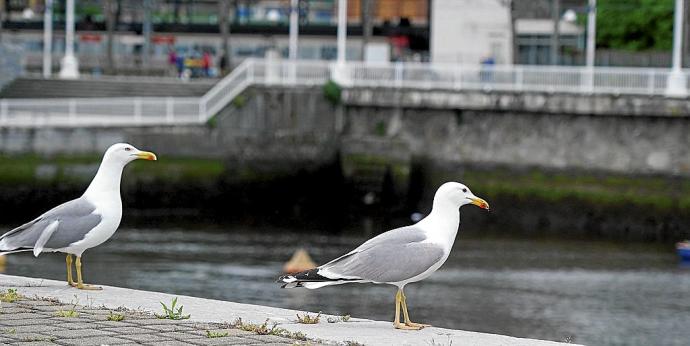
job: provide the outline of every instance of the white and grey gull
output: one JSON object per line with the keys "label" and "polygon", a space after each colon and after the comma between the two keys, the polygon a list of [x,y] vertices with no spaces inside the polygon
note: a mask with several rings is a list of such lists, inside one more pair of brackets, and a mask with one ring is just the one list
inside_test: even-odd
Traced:
{"label": "white and grey gull", "polygon": [[[447,182],[440,187],[435,194],[431,213],[416,224],[391,230],[374,237],[348,253],[316,268],[291,275],[286,275],[279,278],[279,282],[284,282],[282,288],[302,287],[310,289],[347,283],[363,283],[390,284],[398,287],[395,299],[395,314],[394,327],[400,329],[420,329],[430,325],[415,323],[410,320],[405,297],[403,290],[406,284],[425,279],[437,270],[448,258],[459,228],[460,219],[459,208],[470,203],[488,211],[489,206],[486,201],[474,195],[465,185],[455,182]],[[402,307],[404,323],[400,323],[400,312]]]}
{"label": "white and grey gull", "polygon": [[[91,183],[83,195],[73,200],[64,203],[46,212],[35,219],[0,236],[0,255],[26,251],[32,251],[36,257],[43,252],[59,252],[66,253],[67,279],[69,285],[82,289],[100,289],[100,287],[83,284],[81,257],[85,250],[100,245],[109,239],[119,227],[122,215],[122,205],[120,193],[120,185],[123,169],[128,163],[138,159],[157,160],[156,154],[139,150],[130,144],[120,143],[111,146],[106,150],[99,168]],[[73,255],[76,256],[76,266],[77,282],[73,280],[72,271]]]}

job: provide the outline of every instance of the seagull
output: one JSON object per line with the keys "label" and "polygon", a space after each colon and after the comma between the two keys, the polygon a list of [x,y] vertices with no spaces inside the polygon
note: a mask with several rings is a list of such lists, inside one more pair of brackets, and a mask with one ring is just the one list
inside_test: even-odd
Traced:
{"label": "seagull", "polygon": [[[156,154],[139,150],[129,144],[119,143],[107,148],[97,173],[88,188],[81,197],[64,203],[46,212],[35,219],[0,236],[0,255],[26,251],[32,251],[37,258],[42,252],[59,252],[66,253],[67,275],[68,284],[79,289],[98,290],[103,288],[83,283],[81,257],[84,251],[101,244],[110,238],[118,228],[122,215],[122,204],[120,194],[120,182],[123,169],[128,163],[137,159],[157,160]],[[76,266],[77,282],[73,281],[72,272],[73,255],[76,256]]]}
{"label": "seagull", "polygon": [[[410,320],[404,292],[405,285],[425,279],[437,270],[448,258],[458,230],[460,221],[459,208],[469,203],[489,211],[489,206],[486,201],[474,195],[467,186],[456,182],[447,182],[440,186],[434,197],[431,213],[416,224],[391,230],[374,237],[350,252],[316,268],[291,275],[281,276],[278,281],[283,283],[282,288],[304,287],[310,290],[326,286],[350,283],[392,284],[398,288],[395,298],[395,319],[393,324],[396,329],[418,330],[431,325],[415,323]],[[404,323],[400,323],[400,311],[402,307]]]}

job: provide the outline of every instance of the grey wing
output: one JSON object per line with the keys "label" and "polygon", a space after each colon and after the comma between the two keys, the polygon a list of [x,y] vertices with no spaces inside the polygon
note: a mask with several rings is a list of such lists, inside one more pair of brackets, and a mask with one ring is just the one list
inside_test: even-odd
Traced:
{"label": "grey wing", "polygon": [[[0,236],[0,251],[12,251],[35,248],[40,239],[46,243],[38,245],[42,248],[53,249],[59,249],[83,239],[88,232],[101,222],[101,216],[93,213],[97,207],[84,198],[78,198],[58,206],[45,213],[34,220]],[[41,237],[47,229],[52,232],[47,239]],[[56,228],[48,227],[57,221]]]}
{"label": "grey wing", "polygon": [[443,258],[444,252],[441,246],[431,243],[423,243],[427,236],[413,225],[387,232],[374,238],[346,255],[324,265],[320,269],[331,274],[335,274],[342,277],[355,278],[376,282],[398,282],[407,280],[425,272]]}

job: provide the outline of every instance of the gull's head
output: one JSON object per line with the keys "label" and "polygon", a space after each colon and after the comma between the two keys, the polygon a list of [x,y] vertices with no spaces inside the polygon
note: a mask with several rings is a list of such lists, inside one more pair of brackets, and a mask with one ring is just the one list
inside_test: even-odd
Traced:
{"label": "gull's head", "polygon": [[117,162],[123,165],[123,166],[130,162],[138,159],[149,160],[158,160],[155,154],[151,152],[146,151],[142,151],[130,144],[124,143],[118,143],[109,147],[106,152],[103,160],[106,161]]}
{"label": "gull's head", "polygon": [[434,199],[436,204],[437,201],[441,202],[448,203],[458,208],[464,205],[471,204],[475,205],[485,210],[489,210],[489,205],[485,200],[474,195],[468,187],[458,182],[446,182],[437,191]]}

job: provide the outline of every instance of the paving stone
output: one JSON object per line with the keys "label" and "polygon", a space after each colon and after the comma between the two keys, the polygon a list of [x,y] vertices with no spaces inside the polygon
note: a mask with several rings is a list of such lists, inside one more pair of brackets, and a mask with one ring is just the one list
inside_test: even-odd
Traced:
{"label": "paving stone", "polygon": [[[37,325],[21,326],[14,327],[11,329],[14,329],[15,333],[27,333],[32,332],[39,333],[58,330],[65,330],[58,325],[45,325],[39,324],[41,325]],[[0,330],[0,333],[2,333],[2,330]]]}
{"label": "paving stone", "polygon": [[51,312],[63,310],[67,311],[68,310],[74,310],[78,312],[82,312],[85,310],[83,309],[75,308],[75,306],[73,305],[47,305],[45,306],[37,306],[33,307],[33,310],[45,312]]}
{"label": "paving stone", "polygon": [[219,329],[223,328],[223,325],[218,323],[210,323],[192,322],[188,322],[183,324],[182,325],[190,327],[195,329],[202,330],[208,330]]}
{"label": "paving stone", "polygon": [[204,345],[202,346],[211,345],[246,345],[259,344],[260,342],[255,340],[242,338],[238,337],[220,337],[216,338],[207,338],[188,340],[188,342],[197,345]]}
{"label": "paving stone", "polygon": [[98,321],[107,321],[107,314],[106,316],[100,315],[98,315],[87,313],[82,312],[77,316],[81,319],[95,322]]}
{"label": "paving stone", "polygon": [[41,313],[33,312],[24,312],[20,313],[6,314],[3,313],[0,318],[4,320],[17,320],[21,319],[42,318],[48,317],[51,315]]}
{"label": "paving stone", "polygon": [[17,340],[4,336],[0,336],[0,343],[7,343],[14,342]]}
{"label": "paving stone", "polygon": [[50,324],[55,324],[59,322],[59,321],[47,318],[42,318],[38,319],[31,319],[9,320],[3,320],[1,323],[6,326],[34,325],[43,324],[45,325]]}
{"label": "paving stone", "polygon": [[[149,314],[137,312],[116,312],[125,315],[125,321],[108,321],[107,317],[113,310],[105,308],[97,308],[60,304],[44,301],[19,301],[21,302],[3,304],[3,312],[13,309],[11,314],[4,315],[0,314],[0,344],[23,345],[34,345],[38,346],[49,345],[75,346],[80,345],[160,345],[164,346],[191,345],[201,346],[214,345],[291,345],[295,343],[291,339],[268,335],[263,336],[231,327],[226,324],[197,322],[186,320],[176,320],[158,319]],[[55,315],[56,311],[73,309],[79,313],[74,317],[59,317]],[[207,338],[207,331],[229,334],[223,337]]]}
{"label": "paving stone", "polygon": [[252,334],[254,335],[245,336],[245,338],[250,339],[257,340],[263,342],[275,342],[279,343],[286,342],[290,342],[293,340],[291,339],[277,336],[273,335],[262,335]]}
{"label": "paving stone", "polygon": [[78,329],[91,329],[99,327],[93,323],[82,321],[84,320],[76,320],[73,322],[69,322],[56,324],[55,326],[65,329],[75,330]]}
{"label": "paving stone", "polygon": [[143,325],[140,327],[160,332],[167,332],[186,331],[190,331],[195,329],[187,326],[179,325]]}
{"label": "paving stone", "polygon": [[99,336],[104,336],[113,335],[114,333],[101,330],[91,329],[79,329],[75,330],[69,330],[53,331],[45,332],[45,334],[53,336],[59,338],[79,338]]}
{"label": "paving stone", "polygon": [[2,303],[2,307],[0,307],[0,315],[4,315],[11,314],[20,313],[33,312],[34,310],[28,308],[20,307],[9,307],[5,305],[9,303]]}
{"label": "paving stone", "polygon": [[190,343],[176,340],[171,340],[167,341],[155,342],[150,343],[146,343],[143,345],[158,346],[186,346],[190,345]]}
{"label": "paving stone", "polygon": [[56,344],[50,341],[30,341],[26,342],[21,342],[13,343],[13,345],[30,346],[55,346]]}
{"label": "paving stone", "polygon": [[166,337],[177,340],[183,340],[201,338],[206,336],[205,331],[203,335],[192,333],[195,331],[189,331],[187,332],[165,332],[163,335]]}
{"label": "paving stone", "polygon": [[128,343],[131,343],[131,341],[117,337],[107,336],[97,336],[95,337],[89,337],[73,339],[61,339],[56,341],[57,344],[69,346],[91,346],[112,345],[116,345]]}
{"label": "paving stone", "polygon": [[166,341],[173,341],[173,339],[163,336],[159,334],[154,334],[149,331],[149,333],[143,334],[120,335],[118,337],[141,343],[163,342]]}
{"label": "paving stone", "polygon": [[143,325],[155,325],[168,324],[164,321],[169,321],[167,320],[160,319],[154,318],[148,318],[146,319],[141,319],[131,320],[130,322],[134,324]]}
{"label": "paving stone", "polygon": [[111,332],[117,334],[138,334],[148,333],[152,332],[148,329],[143,328],[139,327],[127,326],[122,326],[120,327],[109,327],[101,329],[100,330]]}
{"label": "paving stone", "polygon": [[43,306],[56,305],[57,303],[45,300],[22,300],[17,303],[20,305],[35,307],[38,306]]}
{"label": "paving stone", "polygon": [[55,337],[45,334],[37,333],[33,332],[21,333],[17,332],[16,334],[10,335],[10,337],[18,341],[26,341],[24,342],[33,341],[52,341],[56,338]]}
{"label": "paving stone", "polygon": [[130,323],[126,319],[122,321],[106,321],[108,320],[89,322],[94,324],[95,325],[107,327],[121,327],[132,326],[136,326],[136,324]]}
{"label": "paving stone", "polygon": [[52,314],[54,315],[50,315],[50,320],[54,321],[57,323],[64,323],[89,322],[92,320],[85,318],[83,318],[82,314],[77,314],[76,316],[68,317],[57,316],[56,314]]}
{"label": "paving stone", "polygon": [[229,329],[213,329],[197,330],[187,332],[190,333],[202,336],[206,336],[207,334],[207,330],[209,330],[213,332],[227,332],[229,337],[230,336],[240,336],[257,335],[254,333],[238,329],[231,328]]}
{"label": "paving stone", "polygon": [[99,308],[87,307],[82,310],[86,313],[98,315],[108,315],[112,312],[113,313],[119,313],[116,311],[111,309],[103,308]]}

